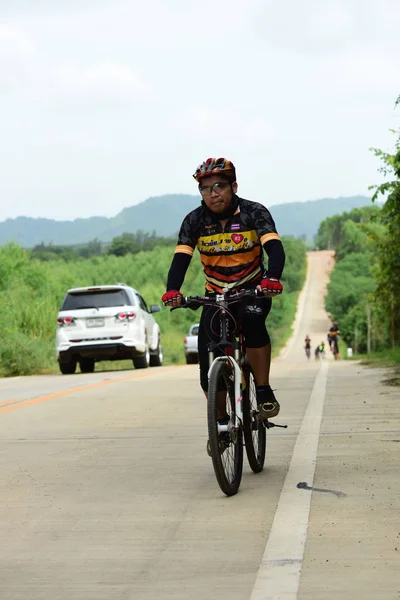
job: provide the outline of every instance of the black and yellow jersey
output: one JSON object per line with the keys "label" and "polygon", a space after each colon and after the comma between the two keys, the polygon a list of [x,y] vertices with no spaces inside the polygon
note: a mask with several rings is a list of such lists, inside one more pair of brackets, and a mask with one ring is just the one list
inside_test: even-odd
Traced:
{"label": "black and yellow jersey", "polygon": [[183,221],[179,233],[175,254],[184,254],[192,256],[196,247],[199,251],[206,279],[206,290],[211,291],[220,291],[224,288],[240,288],[252,284],[258,283],[264,273],[263,254],[263,245],[270,240],[280,240],[274,221],[270,213],[266,207],[259,203],[243,199],[237,197],[238,205],[236,210],[223,229],[217,214],[212,214],[203,204],[188,214]]}

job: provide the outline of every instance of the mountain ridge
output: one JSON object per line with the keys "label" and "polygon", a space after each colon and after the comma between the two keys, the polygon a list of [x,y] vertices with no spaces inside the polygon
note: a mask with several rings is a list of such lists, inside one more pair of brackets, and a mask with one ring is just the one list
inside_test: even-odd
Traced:
{"label": "mountain ridge", "polygon": [[[0,245],[13,241],[24,247],[30,248],[41,243],[50,243],[68,245],[86,243],[95,239],[106,243],[125,232],[133,233],[139,230],[167,237],[176,235],[181,222],[185,215],[199,205],[199,196],[183,194],[167,194],[160,196],[150,197],[137,204],[123,209],[113,217],[105,217],[97,216],[60,221],[48,218],[20,216],[0,222]],[[372,204],[368,196],[358,196],[328,198],[272,205],[268,206],[280,235],[303,236],[310,241],[315,234],[321,221],[330,216]]]}

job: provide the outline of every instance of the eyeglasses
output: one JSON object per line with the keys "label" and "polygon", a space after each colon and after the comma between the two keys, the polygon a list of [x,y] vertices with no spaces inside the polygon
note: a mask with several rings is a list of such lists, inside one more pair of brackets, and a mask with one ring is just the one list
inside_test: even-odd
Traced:
{"label": "eyeglasses", "polygon": [[213,191],[217,193],[224,190],[226,187],[230,186],[230,183],[226,182],[217,182],[210,186],[199,186],[199,190],[202,196],[210,195]]}

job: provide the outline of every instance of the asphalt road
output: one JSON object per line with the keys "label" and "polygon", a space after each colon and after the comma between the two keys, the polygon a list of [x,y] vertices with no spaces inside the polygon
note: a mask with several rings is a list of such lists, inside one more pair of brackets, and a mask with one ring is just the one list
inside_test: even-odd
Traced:
{"label": "asphalt road", "polygon": [[205,401],[199,389],[197,365],[87,375],[26,377],[0,380],[0,441],[1,463],[0,490],[0,600],[188,600],[212,600],[224,596],[231,600],[348,599],[400,599],[400,574],[399,391],[383,383],[386,373],[382,370],[371,370],[349,361],[334,361],[329,353],[324,361],[306,360],[302,344],[307,332],[315,344],[325,339],[330,322],[323,308],[323,295],[333,258],[326,252],[309,254],[309,279],[300,299],[294,335],[280,357],[272,363],[272,382],[282,406],[277,422],[288,424],[288,429],[269,431],[267,464],[263,473],[254,476],[246,462],[239,494],[229,499],[220,492],[205,447],[207,437]]}

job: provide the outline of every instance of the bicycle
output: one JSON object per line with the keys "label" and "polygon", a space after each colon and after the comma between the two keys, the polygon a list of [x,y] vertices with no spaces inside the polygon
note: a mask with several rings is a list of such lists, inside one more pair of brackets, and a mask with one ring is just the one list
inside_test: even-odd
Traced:
{"label": "bicycle", "polygon": [[335,361],[336,360],[340,357],[339,356],[338,337],[337,336],[333,337],[331,344],[332,351],[334,356]]}
{"label": "bicycle", "polygon": [[[266,456],[266,430],[275,427],[287,428],[287,425],[278,425],[267,420],[260,420],[257,408],[255,381],[253,373],[247,358],[244,337],[229,309],[229,305],[246,296],[264,297],[255,290],[240,290],[233,293],[225,289],[223,293],[204,296],[192,296],[184,297],[181,306],[172,308],[197,308],[201,306],[215,306],[219,308],[219,341],[208,343],[209,360],[207,417],[210,453],[216,478],[221,489],[228,497],[237,493],[241,483],[243,464],[243,445],[245,446],[248,462],[253,472],[258,473],[263,470]],[[217,416],[222,394],[225,398],[227,418],[222,422]],[[233,320],[234,328],[230,328],[230,320]],[[218,349],[223,354],[215,356]]]}

